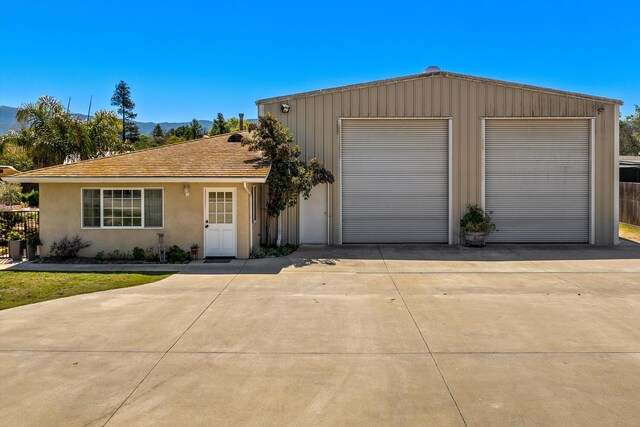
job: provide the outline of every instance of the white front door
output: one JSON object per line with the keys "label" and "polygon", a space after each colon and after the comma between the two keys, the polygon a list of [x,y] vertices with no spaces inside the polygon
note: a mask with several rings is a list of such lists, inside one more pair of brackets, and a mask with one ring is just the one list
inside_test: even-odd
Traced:
{"label": "white front door", "polygon": [[205,245],[204,252],[205,256],[236,256],[236,189],[205,189]]}

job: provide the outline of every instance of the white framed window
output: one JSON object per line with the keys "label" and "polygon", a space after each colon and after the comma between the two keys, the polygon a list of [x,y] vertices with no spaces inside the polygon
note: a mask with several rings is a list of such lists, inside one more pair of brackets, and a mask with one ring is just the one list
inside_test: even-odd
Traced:
{"label": "white framed window", "polygon": [[90,228],[115,229],[124,228],[163,228],[164,213],[163,194],[163,188],[82,188],[81,228]]}
{"label": "white framed window", "polygon": [[251,207],[252,213],[252,223],[256,223],[257,219],[257,186],[253,184],[252,189],[252,209]]}

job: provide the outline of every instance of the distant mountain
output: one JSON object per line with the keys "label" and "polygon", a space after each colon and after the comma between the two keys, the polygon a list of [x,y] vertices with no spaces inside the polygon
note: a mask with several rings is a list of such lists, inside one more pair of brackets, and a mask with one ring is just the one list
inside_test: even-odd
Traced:
{"label": "distant mountain", "polygon": [[17,108],[6,106],[0,106],[0,134],[3,134],[12,129],[19,129],[15,118],[16,114]]}
{"label": "distant mountain", "polygon": [[[8,106],[0,106],[0,136],[10,130],[18,130],[19,126],[16,120],[16,114],[17,108]],[[156,124],[155,122],[136,122],[140,130],[140,133],[150,135]],[[177,128],[184,125],[189,125],[191,122],[161,122],[160,125],[165,132],[172,128]],[[206,132],[212,127],[212,120],[197,120]],[[86,119],[86,115],[75,113],[73,115],[81,119]],[[250,123],[257,123],[257,119],[245,119],[245,122]]]}

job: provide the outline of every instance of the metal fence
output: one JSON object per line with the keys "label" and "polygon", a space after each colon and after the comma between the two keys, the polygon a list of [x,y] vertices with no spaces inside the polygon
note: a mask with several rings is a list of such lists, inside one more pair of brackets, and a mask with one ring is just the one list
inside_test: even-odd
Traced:
{"label": "metal fence", "polygon": [[0,211],[0,258],[5,258],[9,256],[7,234],[12,231],[16,231],[25,236],[31,235],[39,233],[39,210],[23,210],[21,211]]}
{"label": "metal fence", "polygon": [[640,225],[640,183],[624,182],[620,182],[619,210],[620,218],[620,222],[629,224]]}

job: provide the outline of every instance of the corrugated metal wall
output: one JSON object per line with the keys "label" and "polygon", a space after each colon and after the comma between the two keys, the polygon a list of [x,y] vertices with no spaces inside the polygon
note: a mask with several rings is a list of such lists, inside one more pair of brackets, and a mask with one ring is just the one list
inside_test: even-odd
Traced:
{"label": "corrugated metal wall", "polygon": [[[468,204],[480,204],[481,190],[481,117],[595,117],[595,205],[595,244],[600,245],[612,245],[618,227],[614,219],[617,188],[615,184],[617,169],[615,154],[615,141],[618,122],[618,105],[603,101],[545,92],[464,78],[434,75],[333,92],[297,97],[264,104],[264,113],[271,113],[288,127],[295,140],[301,147],[305,159],[316,157],[336,175],[336,181],[330,190],[330,238],[332,243],[337,241],[340,231],[340,187],[339,164],[340,160],[338,118],[345,117],[453,117],[452,178],[453,243],[460,243],[459,220]],[[290,242],[298,242],[297,208],[292,208],[283,216],[283,239]],[[290,112],[285,114],[280,111],[282,101],[290,104]],[[605,109],[598,114],[598,108]]]}

